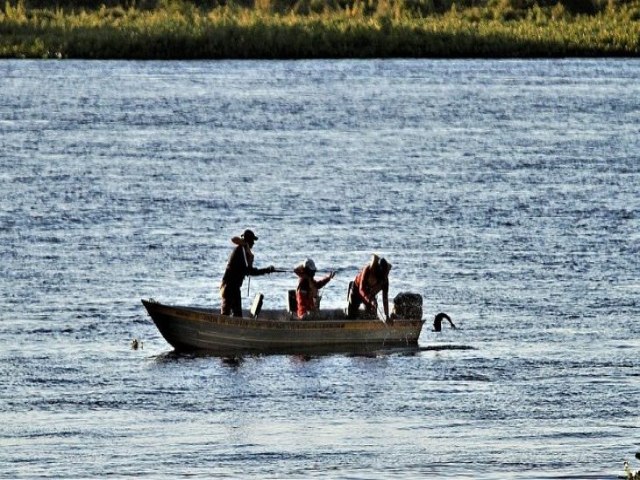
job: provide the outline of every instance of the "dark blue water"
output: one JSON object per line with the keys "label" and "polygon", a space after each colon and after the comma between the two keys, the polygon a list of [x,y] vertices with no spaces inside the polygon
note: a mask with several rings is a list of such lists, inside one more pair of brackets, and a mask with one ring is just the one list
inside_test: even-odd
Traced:
{"label": "dark blue water", "polygon": [[[640,194],[640,61],[631,60],[490,61],[395,61],[223,62],[144,62],[2,61],[0,69],[0,477],[295,478],[393,479],[398,478],[615,478],[640,448]],[[320,268],[339,272],[324,292],[323,306],[344,307],[347,284],[374,251],[392,262],[391,295],[408,290],[424,295],[426,323],[417,353],[390,352],[372,356],[261,356],[232,360],[174,355],[143,311],[139,298],[153,297],[162,302],[218,306],[217,288],[234,236],[249,226],[257,232],[256,265],[290,267],[310,255]],[[296,284],[292,274],[253,278],[248,296],[264,291],[266,308],[284,308],[286,290]],[[430,321],[439,310],[449,313],[461,329],[430,332]],[[129,348],[133,337],[145,342],[141,351]],[[464,346],[472,349],[434,350],[443,346]]]}

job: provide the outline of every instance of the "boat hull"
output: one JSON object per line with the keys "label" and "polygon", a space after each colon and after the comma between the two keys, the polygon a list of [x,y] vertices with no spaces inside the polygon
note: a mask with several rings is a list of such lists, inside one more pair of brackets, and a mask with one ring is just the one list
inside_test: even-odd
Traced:
{"label": "boat hull", "polygon": [[257,353],[310,353],[326,351],[372,351],[388,347],[407,347],[416,346],[424,321],[420,319],[402,319],[387,323],[374,319],[347,319],[337,311],[328,311],[325,318],[306,320],[293,319],[285,312],[263,311],[259,318],[244,318],[225,316],[210,309],[166,305],[148,300],[141,301],[163,337],[176,351],[205,351],[218,354]]}

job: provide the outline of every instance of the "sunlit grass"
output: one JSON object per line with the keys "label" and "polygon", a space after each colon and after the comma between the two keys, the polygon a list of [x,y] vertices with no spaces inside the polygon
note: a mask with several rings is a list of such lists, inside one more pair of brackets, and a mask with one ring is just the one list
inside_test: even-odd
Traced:
{"label": "sunlit grass", "polygon": [[253,8],[227,6],[205,9],[180,0],[162,0],[154,9],[143,9],[103,6],[94,10],[53,8],[47,9],[27,9],[22,2],[6,3],[0,14],[0,57],[57,58],[195,59],[202,58],[325,58],[348,57],[548,57],[571,56],[637,56],[640,52],[640,2],[609,7],[594,15],[570,15],[561,5],[545,8],[535,7],[518,11],[503,2],[491,8],[452,9],[442,14],[423,15],[411,10],[400,0],[354,1],[344,8],[328,8],[326,4],[311,0],[296,3],[290,10],[281,12],[268,0],[257,0]]}

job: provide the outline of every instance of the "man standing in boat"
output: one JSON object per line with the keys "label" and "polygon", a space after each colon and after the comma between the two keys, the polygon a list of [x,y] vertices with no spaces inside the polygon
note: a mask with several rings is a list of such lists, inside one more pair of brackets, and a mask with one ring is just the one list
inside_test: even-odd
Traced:
{"label": "man standing in boat", "polygon": [[241,287],[246,276],[258,276],[274,272],[276,268],[272,265],[262,269],[258,269],[253,266],[254,256],[252,250],[254,243],[258,238],[252,230],[246,229],[240,237],[233,237],[232,242],[236,245],[229,258],[222,280],[220,291],[222,301],[221,312],[224,315],[232,315],[238,317],[242,317],[242,310]]}

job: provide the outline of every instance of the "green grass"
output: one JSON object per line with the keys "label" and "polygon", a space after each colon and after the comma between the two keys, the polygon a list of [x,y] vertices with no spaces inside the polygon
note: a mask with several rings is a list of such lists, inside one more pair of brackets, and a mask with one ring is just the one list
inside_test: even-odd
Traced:
{"label": "green grass", "polygon": [[316,0],[302,0],[286,8],[266,0],[258,0],[250,7],[228,5],[206,8],[179,0],[163,0],[151,8],[114,6],[91,9],[66,7],[30,8],[23,3],[6,3],[0,14],[0,58],[167,59],[268,58],[485,57],[638,56],[640,52],[640,1],[613,3],[593,14],[574,14],[561,4],[545,7],[513,8],[513,0],[494,0],[488,6],[464,8],[454,6],[442,13],[425,14],[403,0],[357,0],[340,6]]}

